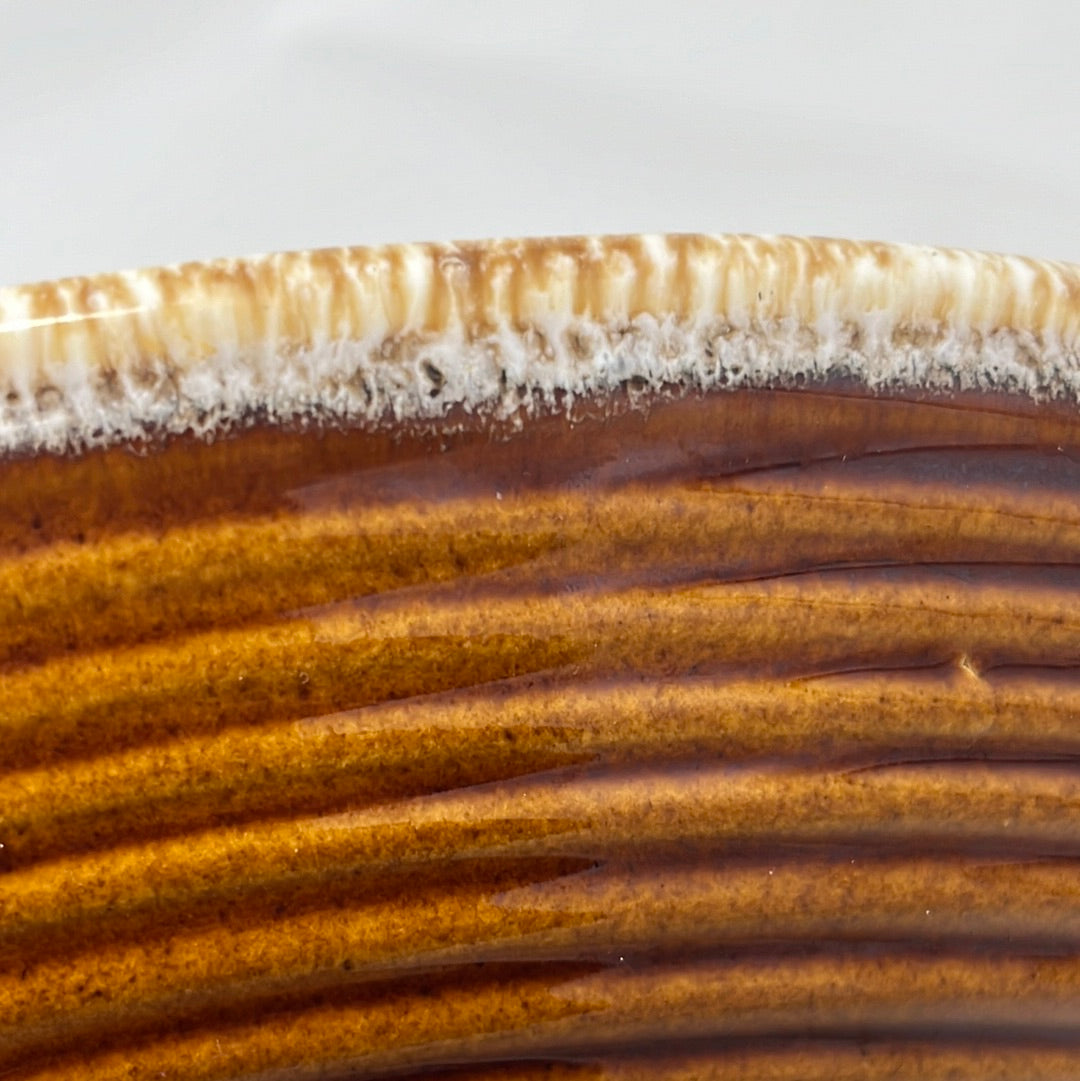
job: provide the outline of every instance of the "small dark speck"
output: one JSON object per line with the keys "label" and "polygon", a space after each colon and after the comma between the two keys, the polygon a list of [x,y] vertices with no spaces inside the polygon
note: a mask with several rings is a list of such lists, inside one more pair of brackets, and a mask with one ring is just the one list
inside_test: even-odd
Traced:
{"label": "small dark speck", "polygon": [[432,397],[436,396],[442,389],[445,383],[445,376],[441,370],[435,365],[426,359],[423,363],[423,368],[426,375],[432,384],[432,390],[429,392]]}
{"label": "small dark speck", "polygon": [[31,521],[31,528],[36,531],[42,529],[42,519],[40,514],[34,514]]}

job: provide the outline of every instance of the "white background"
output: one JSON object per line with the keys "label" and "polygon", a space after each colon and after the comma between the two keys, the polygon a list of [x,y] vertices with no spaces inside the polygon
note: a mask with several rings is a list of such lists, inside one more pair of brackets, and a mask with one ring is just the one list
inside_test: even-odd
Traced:
{"label": "white background", "polygon": [[0,283],[271,249],[500,235],[671,230],[809,233],[957,245],[1080,260],[1080,3],[774,2],[443,0],[201,0],[194,2],[0,0]]}

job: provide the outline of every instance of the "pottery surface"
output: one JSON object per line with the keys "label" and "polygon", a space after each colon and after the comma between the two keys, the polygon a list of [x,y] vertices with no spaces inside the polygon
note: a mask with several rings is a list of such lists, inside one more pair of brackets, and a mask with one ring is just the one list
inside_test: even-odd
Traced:
{"label": "pottery surface", "polygon": [[1080,1070],[1080,680],[1080,267],[943,249],[780,237],[632,236],[341,249],[196,264],[0,290],[0,1073],[11,1078],[439,1077],[501,1079],[1074,1078]]}

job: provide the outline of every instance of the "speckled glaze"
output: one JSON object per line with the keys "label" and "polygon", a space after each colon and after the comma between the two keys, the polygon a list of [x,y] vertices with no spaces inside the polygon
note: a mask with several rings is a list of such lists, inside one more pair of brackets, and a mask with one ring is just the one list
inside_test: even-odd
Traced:
{"label": "speckled glaze", "polygon": [[1080,1075],[1080,270],[1021,259],[835,241],[677,237],[507,242],[308,253],[55,283],[0,294],[0,1078],[66,1081],[391,1078],[487,1081],[1070,1081]]}

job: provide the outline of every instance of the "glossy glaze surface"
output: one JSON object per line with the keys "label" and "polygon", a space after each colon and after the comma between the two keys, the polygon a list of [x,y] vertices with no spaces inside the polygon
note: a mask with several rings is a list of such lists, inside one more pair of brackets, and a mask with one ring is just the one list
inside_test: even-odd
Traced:
{"label": "glossy glaze surface", "polygon": [[122,448],[12,460],[2,467],[0,823],[0,1062],[12,1077],[377,1077],[454,1066],[453,1077],[684,1078],[1072,1077],[1080,1064],[1080,871],[1079,680],[1080,425],[1067,410],[1034,410],[1020,399],[894,400],[835,392],[756,390],[642,404],[612,399],[576,420],[540,416],[512,437],[479,429],[442,437],[261,429],[207,443],[182,439],[140,457]]}
{"label": "glossy glaze surface", "polygon": [[1029,260],[832,241],[641,237],[339,250],[54,283],[0,293],[0,1037],[0,1076],[16,1078],[851,1078],[1073,1078],[1080,1072],[1080,449],[1077,268]]}

